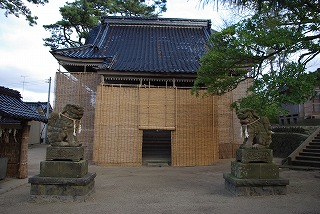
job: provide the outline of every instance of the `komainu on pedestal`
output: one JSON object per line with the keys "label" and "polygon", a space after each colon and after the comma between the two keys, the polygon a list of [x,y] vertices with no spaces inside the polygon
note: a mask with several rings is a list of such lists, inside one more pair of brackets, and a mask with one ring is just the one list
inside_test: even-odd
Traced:
{"label": "komainu on pedestal", "polygon": [[40,163],[40,174],[28,179],[31,184],[30,195],[32,201],[86,201],[94,191],[94,180],[97,174],[88,172],[88,161],[84,159],[84,149],[79,143],[77,139],[77,133],[81,131],[80,126],[80,121],[84,113],[84,109],[77,105],[67,104],[61,113],[53,113],[50,117],[48,123],[48,138],[50,145],[46,151],[46,160]]}
{"label": "komainu on pedestal", "polygon": [[273,163],[273,154],[269,146],[271,142],[271,135],[270,124],[268,118],[260,117],[251,109],[242,109],[236,112],[241,124],[241,133],[244,138],[243,144],[240,147],[236,152],[236,160],[231,162],[231,173],[224,173],[225,187],[228,191],[237,196],[251,196],[274,195],[285,195],[287,191],[287,186],[290,180],[279,178],[279,169],[277,165]]}

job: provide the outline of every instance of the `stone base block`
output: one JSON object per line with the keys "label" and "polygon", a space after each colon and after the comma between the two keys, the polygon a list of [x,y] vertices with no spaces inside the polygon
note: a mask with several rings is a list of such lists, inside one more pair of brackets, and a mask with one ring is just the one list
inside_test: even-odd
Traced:
{"label": "stone base block", "polygon": [[232,175],[229,173],[225,173],[223,176],[225,180],[225,188],[234,195],[237,196],[256,196],[279,195],[285,195],[287,192],[287,185],[289,184],[289,180],[280,178],[278,179],[240,179],[236,178]]}
{"label": "stone base block", "polygon": [[47,146],[46,156],[46,160],[62,160],[79,161],[84,159],[84,148],[82,147],[63,147],[49,146],[48,148]]}
{"label": "stone base block", "polygon": [[88,161],[86,160],[82,160],[77,162],[63,161],[44,161],[40,162],[40,177],[54,177],[73,178],[80,178],[84,176],[88,173]]}
{"label": "stone base block", "polygon": [[31,201],[39,202],[44,201],[83,201],[87,200],[94,191],[94,185],[95,181],[96,173],[89,173],[81,178],[64,178],[48,177],[44,177],[36,176],[29,178],[29,183],[31,183],[30,196]]}
{"label": "stone base block", "polygon": [[238,149],[236,152],[236,160],[243,163],[272,163],[273,157],[273,153],[271,149],[252,149],[246,148],[248,149]]}
{"label": "stone base block", "polygon": [[279,178],[279,168],[276,164],[272,163],[243,163],[235,161],[231,162],[231,174],[235,177],[239,179],[275,179]]}

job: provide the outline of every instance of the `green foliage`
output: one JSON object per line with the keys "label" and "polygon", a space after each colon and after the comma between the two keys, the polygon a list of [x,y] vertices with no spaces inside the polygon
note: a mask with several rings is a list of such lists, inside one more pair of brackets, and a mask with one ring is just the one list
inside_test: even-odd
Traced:
{"label": "green foliage", "polygon": [[245,108],[251,108],[256,110],[259,115],[268,117],[272,123],[276,123],[279,115],[286,115],[287,112],[283,109],[283,104],[303,103],[309,99],[314,93],[314,87],[319,84],[319,72],[307,73],[302,72],[303,68],[291,62],[279,75],[273,72],[264,74],[261,78],[257,78],[254,82],[252,87],[249,88],[249,95],[233,103],[232,107],[236,109]]}
{"label": "green foliage", "polygon": [[272,100],[267,100],[262,97],[260,97],[255,94],[251,94],[235,102],[231,105],[231,107],[237,109],[250,108],[255,110],[258,115],[267,117],[269,119],[270,123],[277,123],[278,121],[278,115],[281,114],[286,114],[286,111],[282,108],[281,104],[273,102]]}
{"label": "green foliage", "polygon": [[[63,17],[61,21],[58,21],[54,24],[46,25],[42,26],[47,30],[51,32],[51,37],[44,39],[45,43],[45,46],[49,46],[53,48],[66,47],[76,47],[81,45],[88,34],[89,30],[93,27],[99,23],[100,16],[104,13],[94,8],[95,4],[89,1],[85,0],[78,0],[71,3],[66,3],[65,6],[60,8],[60,13]],[[75,37],[74,32],[76,35]]]}
{"label": "green foliage", "polygon": [[319,72],[307,72],[308,63],[316,56],[320,53],[320,32],[320,5],[318,0],[306,1],[295,0],[291,1],[244,1],[232,1],[233,4],[245,6],[249,5],[251,9],[257,9],[253,16],[228,27],[221,31],[212,35],[209,42],[209,50],[200,60],[201,66],[198,71],[198,76],[194,88],[195,91],[201,87],[207,87],[208,92],[215,95],[220,95],[232,90],[242,81],[248,78],[254,78],[254,85],[249,89],[249,95],[233,104],[233,107],[238,108],[242,107],[253,108],[261,115],[268,116],[270,120],[276,117],[279,113],[283,113],[282,104],[303,103],[314,94],[314,87],[320,85],[319,76]]}
{"label": "green foliage", "polygon": [[127,0],[123,1],[117,0],[77,0],[71,3],[66,3],[65,7],[60,7],[60,13],[62,16],[62,20],[56,22],[56,23],[43,26],[46,30],[51,32],[51,37],[44,39],[44,45],[54,49],[59,48],[64,48],[77,47],[83,45],[90,29],[99,24],[100,21],[103,16],[111,15],[134,16],[154,16],[166,11],[166,0],[152,0],[153,4],[147,4],[141,0]]}
{"label": "green foliage", "polygon": [[[20,0],[0,0],[0,9],[4,9],[5,11],[5,16],[7,16],[10,14],[12,14],[18,17],[21,15],[25,16],[26,20],[28,21],[31,26],[35,24],[36,24],[36,20],[39,18],[36,16],[32,16],[31,10],[24,4],[24,1]],[[48,0],[26,0],[29,2],[35,4],[39,4],[43,5],[46,3],[48,3]]]}

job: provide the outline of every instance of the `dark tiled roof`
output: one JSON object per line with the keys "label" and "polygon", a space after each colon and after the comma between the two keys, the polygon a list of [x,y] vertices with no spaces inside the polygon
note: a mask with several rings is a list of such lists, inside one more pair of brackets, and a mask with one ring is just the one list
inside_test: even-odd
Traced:
{"label": "dark tiled roof", "polygon": [[[29,108],[30,108],[36,112],[38,112],[39,108],[41,109],[44,114],[46,114],[47,110],[47,102],[24,102],[25,104],[29,106]],[[50,114],[53,110],[50,104],[49,105],[49,112]]]}
{"label": "dark tiled roof", "polygon": [[203,20],[152,18],[135,18],[113,17],[106,17],[103,23],[91,30],[84,46],[77,48],[55,50],[51,52],[58,59],[59,55],[67,58],[87,60],[90,59],[99,59],[104,62],[98,65],[101,70],[107,69],[118,71],[158,72],[172,72],[195,73],[199,66],[199,58],[206,52],[206,45],[211,31],[210,28],[211,24],[209,20]]}
{"label": "dark tiled roof", "polygon": [[29,121],[33,120],[38,121],[47,122],[47,118],[43,116],[31,109],[21,100],[21,96],[19,92],[14,90],[10,89],[0,86],[0,116],[4,118],[8,118],[21,121],[26,120],[24,121]]}

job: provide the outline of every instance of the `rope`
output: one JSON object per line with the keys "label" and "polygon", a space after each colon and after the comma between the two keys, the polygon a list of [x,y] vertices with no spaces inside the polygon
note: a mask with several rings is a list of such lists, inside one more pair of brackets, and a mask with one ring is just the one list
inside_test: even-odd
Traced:
{"label": "rope", "polygon": [[[72,120],[74,124],[73,133],[74,136],[76,136],[76,121],[79,121],[80,123],[80,120],[74,119],[63,114],[64,113],[59,112],[59,117],[63,116],[68,119]],[[79,134],[81,131],[81,126],[79,122]]]}
{"label": "rope", "polygon": [[248,130],[248,126],[253,124],[260,120],[260,116],[258,119],[250,123],[245,125],[241,125],[240,132],[241,130],[240,134],[242,138],[243,136],[243,126],[245,128],[244,133],[245,136],[243,137],[248,138],[249,137]]}

